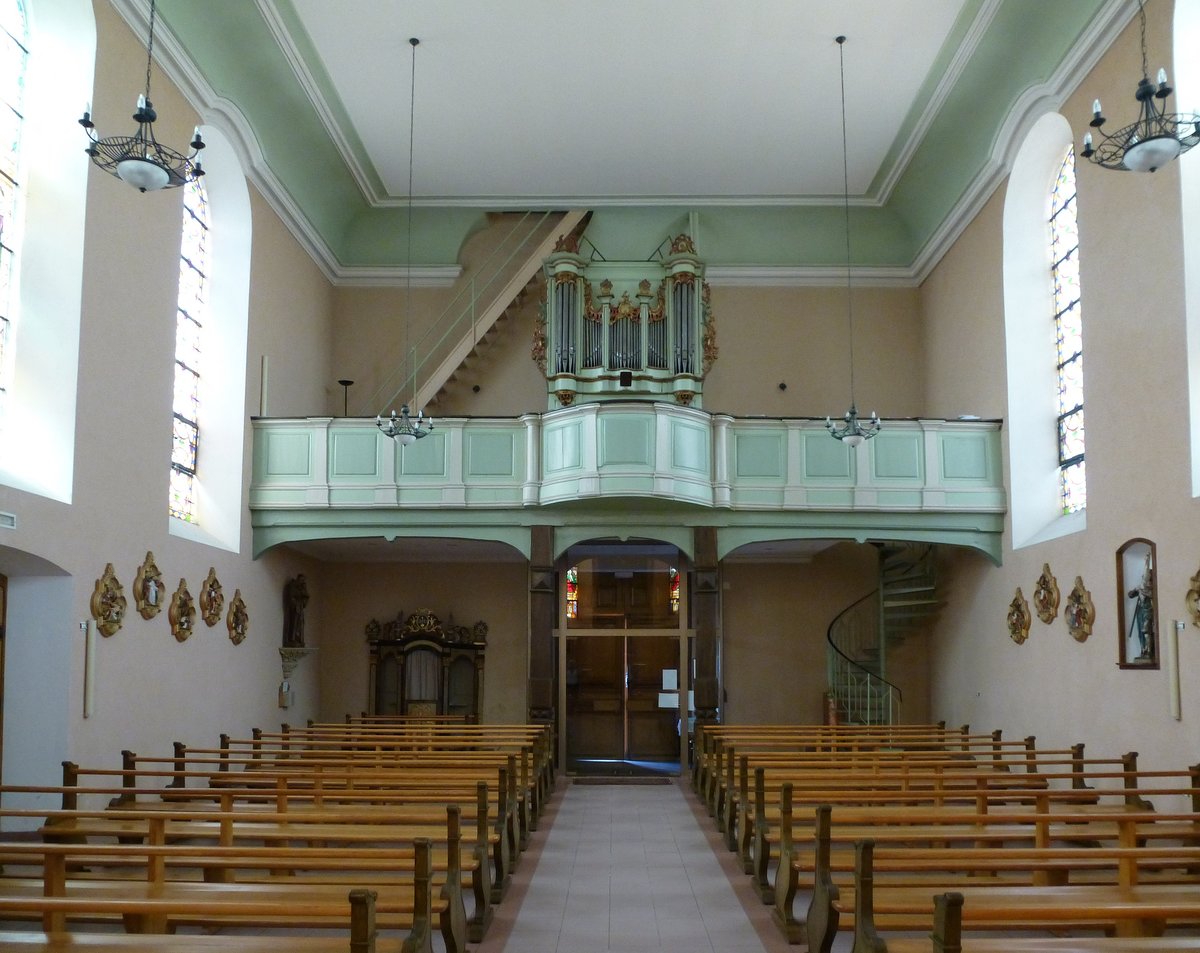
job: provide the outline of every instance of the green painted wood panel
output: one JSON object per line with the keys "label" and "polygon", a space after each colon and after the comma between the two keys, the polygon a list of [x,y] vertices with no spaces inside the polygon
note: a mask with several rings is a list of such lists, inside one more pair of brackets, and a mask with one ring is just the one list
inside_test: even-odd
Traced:
{"label": "green painted wood panel", "polygon": [[465,433],[466,452],[466,476],[502,477],[515,478],[515,455],[514,434],[485,432],[481,433],[469,433]]}
{"label": "green painted wood panel", "polygon": [[654,466],[654,446],[651,437],[653,430],[653,419],[651,413],[644,416],[623,415],[601,416],[598,422],[598,462],[601,467],[618,465],[623,466]]}
{"label": "green painted wood panel", "polygon": [[272,476],[311,476],[311,441],[309,432],[278,432],[266,434],[265,449],[266,464],[264,468],[265,473]]}
{"label": "green painted wood panel", "polygon": [[333,477],[352,476],[373,476],[378,474],[378,433],[374,430],[369,431],[336,433],[331,435],[331,449],[330,472]]}
{"label": "green painted wood panel", "polygon": [[734,473],[741,478],[766,478],[783,479],[785,475],[785,434],[781,433],[763,434],[737,434],[734,440],[735,460]]}
{"label": "green painted wood panel", "polygon": [[824,431],[803,434],[803,474],[805,478],[820,480],[851,480],[854,471],[853,455],[845,444],[834,439]]}
{"label": "green painted wood panel", "polygon": [[711,457],[709,438],[710,432],[708,428],[671,420],[670,428],[672,452],[671,457],[671,468],[704,474],[709,474]]}
{"label": "green painted wood panel", "polygon": [[919,431],[892,433],[884,431],[873,438],[871,445],[874,474],[875,478],[886,480],[921,480],[923,475],[923,444],[924,434]]}
{"label": "green painted wood panel", "polygon": [[543,448],[544,452],[543,469],[546,474],[551,474],[580,469],[582,464],[581,453],[581,422],[574,421],[569,423],[561,424],[546,428],[543,435]]}
{"label": "green painted wood panel", "polygon": [[408,446],[397,443],[396,447],[399,454],[397,473],[406,476],[436,476],[445,477],[447,473],[446,448],[446,437],[444,433],[436,431]]}
{"label": "green painted wood panel", "polygon": [[945,480],[988,480],[992,477],[989,450],[994,435],[987,433],[957,435],[943,434],[939,435],[942,475]]}

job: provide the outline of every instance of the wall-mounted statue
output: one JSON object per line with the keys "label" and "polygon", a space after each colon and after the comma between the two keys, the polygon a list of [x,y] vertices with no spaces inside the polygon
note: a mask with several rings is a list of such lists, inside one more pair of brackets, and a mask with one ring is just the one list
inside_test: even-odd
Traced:
{"label": "wall-mounted statue", "polygon": [[304,575],[299,573],[295,578],[289,580],[285,585],[283,595],[283,614],[284,618],[282,642],[284,647],[304,647],[305,610],[309,600],[309,595]]}

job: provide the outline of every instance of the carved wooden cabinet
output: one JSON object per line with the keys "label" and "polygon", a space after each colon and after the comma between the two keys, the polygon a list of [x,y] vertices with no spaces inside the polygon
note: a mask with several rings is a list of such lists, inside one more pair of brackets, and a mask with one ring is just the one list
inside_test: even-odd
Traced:
{"label": "carved wooden cabinet", "polygon": [[472,720],[478,720],[482,702],[484,663],[488,625],[480,620],[470,628],[441,620],[426,608],[406,617],[400,612],[394,621],[382,625],[373,619],[365,628],[369,647],[369,712],[375,714],[430,715],[460,715]]}

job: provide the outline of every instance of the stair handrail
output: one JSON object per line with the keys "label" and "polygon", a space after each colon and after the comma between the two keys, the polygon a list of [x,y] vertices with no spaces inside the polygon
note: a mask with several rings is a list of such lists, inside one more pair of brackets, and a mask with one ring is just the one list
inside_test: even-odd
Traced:
{"label": "stair handrail", "polygon": [[[427,348],[421,362],[413,361],[411,370],[387,400],[380,404],[374,402],[394,378],[395,372],[386,376],[371,396],[372,407],[388,407],[400,397],[413,391],[413,382],[418,379],[421,370],[460,324],[465,316],[470,315],[472,325],[476,318],[476,305],[492,285],[507,273],[507,267],[521,251],[533,242],[541,226],[552,216],[561,214],[553,209],[542,212],[517,244],[497,266],[488,279],[477,284],[478,278],[518,231],[536,212],[525,211],[508,232],[483,261],[476,266],[472,275],[419,339],[408,348],[413,356],[430,336],[445,324],[447,316],[458,307],[464,295],[468,295],[468,300],[454,318],[446,325],[437,341]],[[408,365],[408,361],[402,359],[401,366]]]}
{"label": "stair handrail", "polygon": [[[871,671],[844,652],[834,639],[834,631],[843,618],[867,600],[882,595],[881,588],[876,588],[850,604],[834,617],[828,627],[826,636],[829,647],[853,669],[870,681],[880,681],[894,691],[899,701],[903,701],[902,690],[888,679]],[[832,690],[837,688],[834,684],[834,666],[832,658],[828,666],[827,679]]]}

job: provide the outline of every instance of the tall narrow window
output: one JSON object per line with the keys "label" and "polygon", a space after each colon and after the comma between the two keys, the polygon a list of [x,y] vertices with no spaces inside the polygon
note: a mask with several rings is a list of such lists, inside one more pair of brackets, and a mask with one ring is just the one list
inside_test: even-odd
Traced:
{"label": "tall narrow window", "polygon": [[20,164],[24,110],[23,102],[28,54],[28,33],[24,6],[21,0],[0,0],[0,99],[0,424],[3,423],[5,406],[12,376],[17,272],[15,265],[21,194]]}
{"label": "tall narrow window", "polygon": [[208,199],[202,179],[193,179],[185,185],[183,223],[177,316],[173,407],[173,443],[171,460],[169,509],[172,516],[187,522],[197,522],[196,503],[196,479],[200,426],[200,377],[204,324],[208,299],[209,231]]}
{"label": "tall narrow window", "polygon": [[1074,513],[1086,507],[1084,444],[1082,322],[1079,268],[1079,239],[1076,209],[1077,201],[1074,148],[1067,151],[1051,190],[1050,230],[1054,313],[1057,354],[1058,415],[1057,420],[1061,503],[1063,513]]}

